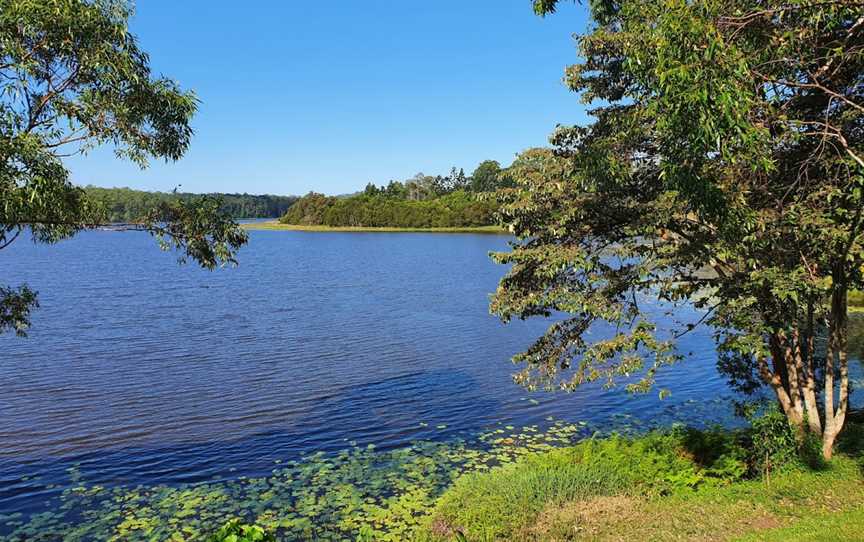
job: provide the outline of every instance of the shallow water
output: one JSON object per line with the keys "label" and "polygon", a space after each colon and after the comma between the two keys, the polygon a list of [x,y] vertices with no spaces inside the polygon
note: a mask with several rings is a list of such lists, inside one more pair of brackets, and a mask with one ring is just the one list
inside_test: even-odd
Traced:
{"label": "shallow water", "polygon": [[[509,358],[541,334],[546,322],[518,322],[505,326],[488,313],[488,295],[506,269],[490,262],[489,251],[506,249],[508,237],[491,235],[313,233],[256,230],[240,255],[241,267],[210,272],[191,266],[175,266],[172,254],[160,253],[150,237],[132,232],[90,232],[51,247],[18,242],[2,254],[2,281],[11,284],[26,282],[39,291],[41,304],[28,339],[0,336],[0,513],[32,513],[51,509],[61,491],[75,484],[68,471],[104,486],[174,485],[268,474],[276,461],[288,461],[316,451],[335,452],[355,444],[392,450],[417,440],[442,441],[478,432],[497,424],[542,425],[548,418],[589,421],[595,428],[626,424],[664,425],[674,420],[700,424],[732,421],[730,406],[714,399],[729,394],[717,370],[709,331],[697,329],[678,344],[688,360],[660,374],[658,386],[672,388],[673,396],[660,402],[656,393],[635,397],[593,385],[575,394],[527,393],[511,382]],[[697,320],[700,314],[681,308],[675,318]]]}

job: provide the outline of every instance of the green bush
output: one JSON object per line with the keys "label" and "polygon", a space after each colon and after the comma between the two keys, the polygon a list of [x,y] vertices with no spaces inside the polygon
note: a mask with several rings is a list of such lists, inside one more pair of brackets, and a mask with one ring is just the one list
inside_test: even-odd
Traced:
{"label": "green bush", "polygon": [[789,468],[824,468],[821,452],[821,445],[817,437],[805,436],[803,441],[799,442],[785,415],[773,401],[766,407],[751,407],[746,414],[751,426],[747,434],[749,442],[746,447],[751,474],[759,476],[768,476],[773,472]]}
{"label": "green bush", "polygon": [[275,536],[266,533],[263,528],[258,526],[241,524],[240,520],[234,519],[227,523],[208,539],[208,542],[276,542]]}
{"label": "green bush", "polygon": [[365,193],[349,197],[329,197],[321,194],[311,193],[298,200],[279,221],[283,223],[295,225],[318,225],[338,227],[392,227],[415,228],[470,227],[493,224],[496,206],[493,201],[480,199],[476,194],[459,190],[425,200],[413,200],[401,199],[381,193],[370,195]]}

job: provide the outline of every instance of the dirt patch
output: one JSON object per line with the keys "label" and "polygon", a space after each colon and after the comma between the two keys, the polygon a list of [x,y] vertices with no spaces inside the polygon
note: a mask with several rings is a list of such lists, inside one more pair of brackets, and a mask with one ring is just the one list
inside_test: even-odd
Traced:
{"label": "dirt patch", "polygon": [[637,520],[640,514],[639,500],[628,496],[600,496],[588,500],[548,506],[538,517],[534,525],[527,529],[524,534],[526,540],[539,540],[552,542],[578,540],[595,538],[603,532],[608,525]]}
{"label": "dirt patch", "polygon": [[438,516],[433,519],[430,528],[431,533],[436,536],[443,539],[449,539],[455,536],[459,529],[450,524],[444,517]]}
{"label": "dirt patch", "polygon": [[655,499],[646,499],[624,496],[605,496],[582,501],[547,506],[532,526],[524,531],[516,540],[551,542],[567,542],[587,540],[610,541],[653,540],[661,541],[725,542],[749,532],[766,530],[782,526],[781,521],[760,506],[744,501],[723,503],[706,501],[683,502],[679,500]]}
{"label": "dirt patch", "polygon": [[755,530],[762,530],[778,528],[784,525],[780,520],[775,517],[768,515],[763,515],[765,516],[760,516],[751,521],[749,525]]}

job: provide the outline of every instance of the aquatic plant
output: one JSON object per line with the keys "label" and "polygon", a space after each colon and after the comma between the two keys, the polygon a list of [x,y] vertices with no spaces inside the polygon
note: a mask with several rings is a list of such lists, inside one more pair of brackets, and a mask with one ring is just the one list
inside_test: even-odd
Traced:
{"label": "aquatic plant", "polygon": [[[692,414],[697,420],[730,422],[731,403],[723,397],[711,400],[671,402],[651,420],[643,420],[622,412],[596,420],[597,425],[546,418],[541,425],[516,426],[500,423],[485,432],[464,434],[461,438],[419,441],[402,448],[381,450],[372,445],[360,446],[350,442],[347,448],[332,454],[314,453],[292,461],[275,460],[269,475],[253,476],[236,475],[203,483],[179,485],[109,486],[88,480],[88,473],[73,466],[68,471],[68,481],[52,480],[66,488],[58,499],[47,503],[47,511],[27,516],[17,513],[0,517],[0,541],[55,541],[61,532],[64,541],[103,541],[200,540],[212,535],[230,520],[260,527],[267,533],[286,540],[405,540],[427,521],[439,498],[457,479],[512,464],[536,453],[571,446],[586,439],[612,436],[633,437],[668,427]],[[712,431],[702,431],[701,448],[723,452],[722,440],[704,441]],[[706,468],[702,472],[703,478],[718,477]],[[438,428],[450,434],[446,425]],[[696,440],[691,439],[690,446],[696,448]]]}
{"label": "aquatic plant", "polygon": [[442,442],[422,441],[401,449],[378,451],[374,446],[354,447],[335,454],[316,453],[296,461],[275,464],[270,476],[255,478],[244,477],[192,485],[170,486],[107,487],[89,484],[76,472],[77,485],[66,490],[55,509],[25,518],[20,515],[0,517],[7,540],[51,540],[60,532],[66,541],[198,540],[214,534],[214,530],[230,521],[253,524],[282,540],[354,540],[399,541],[411,537],[433,507],[439,495],[463,474],[481,472],[514,462],[532,453],[571,444],[588,436],[591,431],[585,423],[567,424],[558,420],[542,431],[537,425],[518,428],[504,425],[473,438]]}

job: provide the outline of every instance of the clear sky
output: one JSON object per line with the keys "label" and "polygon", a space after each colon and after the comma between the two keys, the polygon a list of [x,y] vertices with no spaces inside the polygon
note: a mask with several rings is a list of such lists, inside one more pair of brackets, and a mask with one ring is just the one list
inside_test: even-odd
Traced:
{"label": "clear sky", "polygon": [[556,15],[542,19],[533,14],[530,0],[433,0],[422,2],[387,0],[252,0],[245,2],[190,0],[138,0],[131,29],[150,56],[154,72],[163,74],[196,91],[202,103],[193,123],[196,133],[190,151],[179,163],[153,163],[146,171],[115,159],[109,150],[98,150],[69,162],[75,183],[157,190],[211,191],[285,194],[303,194],[311,190],[332,194],[354,192],[370,181],[380,184],[421,173],[444,174],[454,165],[470,172],[485,158],[509,164],[516,153],[528,147],[544,145],[556,124],[585,123],[584,106],[562,85],[563,67],[577,61],[573,33],[585,31],[586,11],[577,4],[567,4]]}

